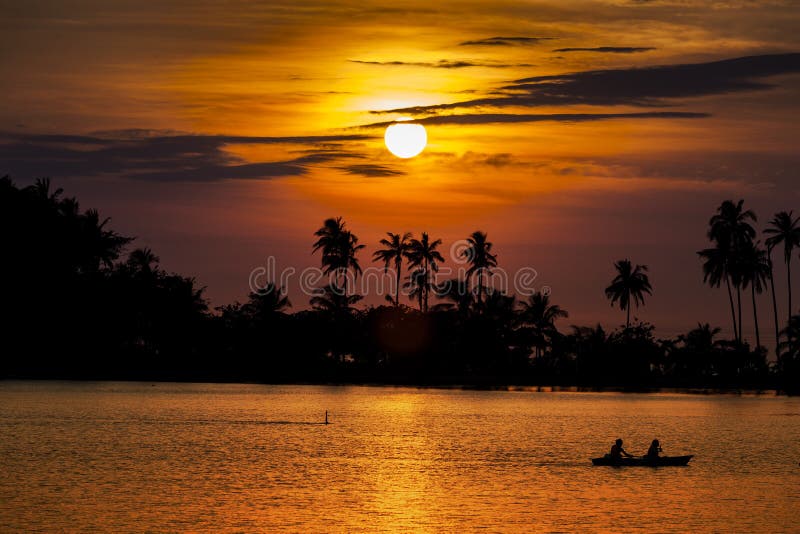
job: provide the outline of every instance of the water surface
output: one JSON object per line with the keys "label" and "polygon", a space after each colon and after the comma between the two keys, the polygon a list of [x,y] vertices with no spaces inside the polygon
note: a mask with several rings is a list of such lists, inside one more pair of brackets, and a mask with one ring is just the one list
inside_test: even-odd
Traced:
{"label": "water surface", "polygon": [[[619,531],[800,531],[800,399],[768,397],[459,391],[400,388],[126,383],[0,382],[0,531],[276,531],[525,531],[532,532]],[[604,453],[618,435],[625,438],[628,452],[643,453],[654,436],[660,438],[666,454],[696,454],[687,468],[626,468],[592,467],[588,458]],[[330,412],[331,425],[322,424],[325,410]]]}

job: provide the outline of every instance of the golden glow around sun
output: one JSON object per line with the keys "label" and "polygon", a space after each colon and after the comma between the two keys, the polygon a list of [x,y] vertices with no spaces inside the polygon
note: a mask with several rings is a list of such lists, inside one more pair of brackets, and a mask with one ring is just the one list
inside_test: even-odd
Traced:
{"label": "golden glow around sun", "polygon": [[400,158],[410,158],[416,156],[422,152],[427,143],[427,134],[423,125],[419,124],[401,122],[408,119],[398,119],[398,122],[387,127],[384,138],[386,146],[391,153]]}

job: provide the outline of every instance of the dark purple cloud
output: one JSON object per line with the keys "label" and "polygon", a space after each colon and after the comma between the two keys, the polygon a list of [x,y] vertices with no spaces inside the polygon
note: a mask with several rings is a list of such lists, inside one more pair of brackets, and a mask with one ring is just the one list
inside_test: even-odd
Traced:
{"label": "dark purple cloud", "polygon": [[[417,119],[407,122],[427,125],[489,124],[506,123],[556,122],[571,123],[618,119],[690,119],[705,118],[711,115],[704,113],[682,112],[643,112],[639,113],[575,113],[553,114],[518,114],[484,113],[448,115],[436,115]],[[356,128],[382,128],[395,123],[395,121],[383,121],[364,125]]]}
{"label": "dark purple cloud", "polygon": [[475,40],[470,40],[459,43],[460,46],[502,46],[525,45],[530,45],[537,44],[544,41],[554,40],[556,38],[548,37],[517,37],[519,36],[505,37],[493,37]]}
{"label": "dark purple cloud", "polygon": [[[269,179],[279,177],[304,175],[315,165],[364,158],[364,155],[344,147],[343,143],[363,141],[372,138],[366,135],[347,135],[272,137],[204,135],[154,135],[147,131],[134,130],[93,135],[22,135],[10,133],[0,133],[0,173],[27,178],[46,176],[84,176],[115,175],[144,181],[171,181],[204,182],[232,179]],[[236,144],[270,144],[303,145],[309,147],[292,157],[278,161],[247,163],[226,150],[226,146]]]}
{"label": "dark purple cloud", "polygon": [[655,50],[657,49],[653,47],[626,47],[605,46],[601,47],[578,47],[554,49],[553,52],[587,52],[610,53],[626,54],[644,52]]}
{"label": "dark purple cloud", "polygon": [[745,57],[705,63],[666,65],[650,67],[584,71],[565,74],[523,78],[501,88],[502,93],[482,98],[444,104],[373,111],[379,113],[430,114],[445,110],[516,106],[529,107],[571,105],[598,105],[609,106],[622,105],[648,107],[673,105],[675,99],[768,89],[774,87],[763,79],[781,74],[800,73],[800,52]]}

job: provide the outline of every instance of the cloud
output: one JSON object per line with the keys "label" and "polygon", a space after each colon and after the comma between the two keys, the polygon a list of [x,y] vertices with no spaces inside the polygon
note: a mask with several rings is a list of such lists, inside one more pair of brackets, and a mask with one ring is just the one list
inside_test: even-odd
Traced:
{"label": "cloud", "polygon": [[778,150],[774,149],[767,152],[761,152],[757,150],[666,150],[654,153],[627,154],[620,156],[591,157],[591,163],[615,169],[626,169],[625,174],[634,176],[661,179],[687,179],[705,182],[719,182],[724,181],[755,185],[762,187],[784,187],[794,190],[800,167],[800,154],[788,147]]}
{"label": "cloud", "polygon": [[[138,180],[204,182],[231,179],[264,179],[304,175],[314,166],[343,160],[364,158],[362,154],[344,148],[345,143],[363,141],[372,137],[364,135],[345,135],[270,137],[180,134],[176,135],[155,134],[146,130],[129,130],[117,132],[106,132],[102,135],[21,135],[0,132],[0,173],[31,178],[45,176],[83,176],[116,175]],[[247,162],[228,151],[226,147],[237,144],[266,144],[303,145],[307,148],[294,156],[280,161],[258,162]]]}
{"label": "cloud", "polygon": [[354,164],[352,165],[337,167],[338,169],[342,170],[348,174],[365,176],[368,177],[380,177],[402,175],[406,174],[403,172],[384,165],[374,164]]}
{"label": "cloud", "polygon": [[532,45],[544,41],[553,40],[556,38],[548,37],[491,37],[477,40],[470,40],[459,43],[459,46],[501,46],[524,45]]}
{"label": "cloud", "polygon": [[[642,112],[640,113],[576,113],[554,114],[511,114],[485,113],[445,115],[436,115],[417,119],[408,122],[426,125],[464,125],[510,123],[553,122],[573,123],[615,119],[694,119],[710,117],[708,113],[678,112]],[[395,123],[395,121],[383,121],[359,126],[354,128],[382,128]]]}
{"label": "cloud", "polygon": [[377,61],[355,60],[347,60],[354,63],[369,65],[388,66],[409,66],[433,68],[454,69],[472,67],[504,68],[515,67],[530,67],[534,65],[525,63],[511,64],[480,62],[458,60],[454,61],[450,60],[441,60],[437,62],[416,62],[394,61]]}
{"label": "cloud", "polygon": [[502,87],[504,94],[452,103],[375,111],[373,113],[395,113],[428,114],[450,109],[467,108],[520,106],[525,107],[572,105],[622,105],[648,107],[669,105],[672,99],[770,89],[774,86],[760,80],[770,76],[800,72],[800,52],[746,57],[704,63],[665,65],[652,67],[583,71],[565,74],[524,78]]}
{"label": "cloud", "polygon": [[554,49],[553,52],[588,52],[611,53],[618,53],[623,54],[636,53],[657,50],[653,47],[613,47],[606,46],[602,47],[595,47],[583,48],[579,47]]}

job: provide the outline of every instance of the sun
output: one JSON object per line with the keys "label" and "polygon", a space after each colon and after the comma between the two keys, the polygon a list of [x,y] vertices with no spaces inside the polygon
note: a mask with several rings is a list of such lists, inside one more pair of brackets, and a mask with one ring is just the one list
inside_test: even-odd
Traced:
{"label": "sun", "polygon": [[391,153],[400,158],[410,158],[418,155],[423,151],[427,143],[427,134],[423,125],[416,123],[406,123],[412,119],[406,118],[401,118],[386,128],[384,139],[386,146]]}

